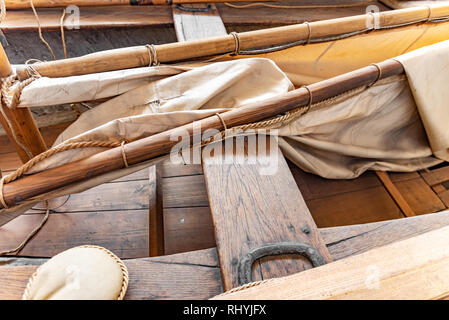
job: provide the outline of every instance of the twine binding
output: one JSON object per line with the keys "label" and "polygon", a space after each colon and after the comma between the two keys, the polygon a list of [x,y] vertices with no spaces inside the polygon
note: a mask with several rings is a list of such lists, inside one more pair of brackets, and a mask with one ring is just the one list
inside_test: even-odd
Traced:
{"label": "twine binding", "polygon": [[147,48],[149,59],[148,67],[161,65],[160,64],[157,54],[157,51],[154,44],[148,44],[144,46]]}
{"label": "twine binding", "polygon": [[306,21],[302,23],[305,24],[306,24],[308,28],[308,37],[305,43],[303,44],[306,45],[310,44],[310,42],[312,34],[312,28],[310,23]]}
{"label": "twine binding", "polygon": [[235,47],[234,52],[230,55],[234,56],[239,55],[240,49],[240,40],[239,36],[237,32],[231,32],[230,35],[232,35],[234,39],[235,43]]}
{"label": "twine binding", "polygon": [[121,151],[124,164],[127,169],[129,167],[126,154],[124,146],[125,145],[125,141],[122,141],[121,145],[120,143],[121,149]]}

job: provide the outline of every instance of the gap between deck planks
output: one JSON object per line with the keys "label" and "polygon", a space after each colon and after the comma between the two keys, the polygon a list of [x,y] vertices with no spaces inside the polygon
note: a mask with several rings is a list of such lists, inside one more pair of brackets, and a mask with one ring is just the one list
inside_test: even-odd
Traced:
{"label": "gap between deck planks", "polygon": [[[216,248],[155,258],[149,258],[126,260],[125,264],[129,267],[130,281],[128,292],[124,299],[207,299],[221,293],[222,289]],[[449,225],[449,212],[442,212],[433,214],[368,224],[342,227],[326,228],[319,230],[333,259],[337,260],[397,241],[405,239]],[[40,259],[16,258],[0,258],[0,279],[4,285],[0,286],[0,300],[9,299],[20,299],[29,277],[44,260]]]}

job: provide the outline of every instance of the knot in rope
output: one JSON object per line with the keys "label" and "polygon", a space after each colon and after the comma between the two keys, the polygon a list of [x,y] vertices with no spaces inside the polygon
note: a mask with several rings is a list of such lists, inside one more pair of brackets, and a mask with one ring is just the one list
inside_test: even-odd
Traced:
{"label": "knot in rope", "polygon": [[8,77],[0,79],[0,88],[1,98],[4,105],[11,109],[15,109],[19,105],[20,99],[23,89],[39,77],[41,77],[34,73],[31,77],[21,82],[16,75],[12,75]]}

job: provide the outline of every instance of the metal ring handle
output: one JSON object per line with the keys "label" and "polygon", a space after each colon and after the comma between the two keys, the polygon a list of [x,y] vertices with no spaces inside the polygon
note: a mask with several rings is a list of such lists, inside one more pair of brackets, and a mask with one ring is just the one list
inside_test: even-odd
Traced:
{"label": "metal ring handle", "polygon": [[252,266],[258,259],[269,256],[287,254],[297,254],[306,257],[311,262],[314,267],[318,267],[327,263],[317,250],[311,246],[305,243],[299,242],[291,243],[293,242],[281,242],[279,243],[267,244],[250,250],[250,251],[240,258],[238,269],[238,280],[239,286],[252,282]]}

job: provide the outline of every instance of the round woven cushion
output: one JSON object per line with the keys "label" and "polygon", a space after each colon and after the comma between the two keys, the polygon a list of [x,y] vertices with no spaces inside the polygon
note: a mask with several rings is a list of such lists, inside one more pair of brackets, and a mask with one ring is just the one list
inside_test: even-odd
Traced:
{"label": "round woven cushion", "polygon": [[23,300],[115,300],[123,298],[127,288],[127,281],[128,277],[126,268],[119,258],[109,251],[101,247],[93,246],[82,246],[73,248],[60,253],[39,267],[30,279],[23,296]]}

